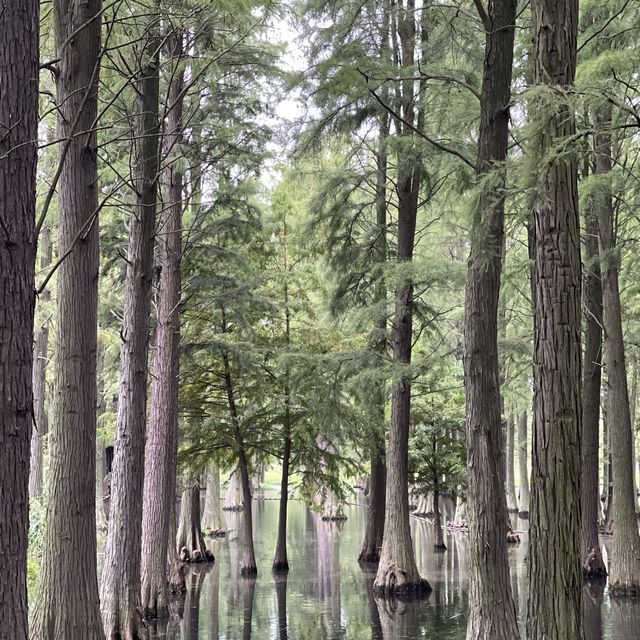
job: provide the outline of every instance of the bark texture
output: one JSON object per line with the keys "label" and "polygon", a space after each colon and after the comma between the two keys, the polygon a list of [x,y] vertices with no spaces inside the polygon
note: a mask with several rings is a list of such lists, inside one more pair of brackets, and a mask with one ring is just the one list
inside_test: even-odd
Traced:
{"label": "bark texture", "polygon": [[557,154],[554,145],[563,143],[575,133],[574,117],[566,102],[566,93],[573,86],[576,64],[578,1],[535,0],[532,4],[534,18],[536,82],[544,91],[533,108],[539,148],[535,149],[541,167],[534,213],[535,232],[534,257],[535,310],[534,315],[534,402],[532,476],[530,513],[529,594],[527,614],[527,637],[531,640],[582,640],[581,595],[582,575],[580,559],[581,498],[581,433],[582,411],[581,376],[581,270],[577,186],[577,157],[571,152]]}
{"label": "bark texture", "polygon": [[[369,503],[365,536],[358,560],[362,562],[375,563],[379,561],[384,531],[384,517],[386,505],[386,457],[384,435],[386,396],[383,382],[374,394],[372,417],[372,443],[370,456],[371,466],[369,489]],[[388,249],[386,233],[387,227],[387,200],[388,158],[387,149],[390,121],[386,114],[381,117],[377,155],[376,194],[376,258],[381,268],[386,263],[388,256]],[[387,354],[387,317],[386,310],[387,290],[383,279],[380,274],[380,279],[376,287],[375,296],[376,303],[382,306],[371,340],[373,350],[385,361]],[[384,24],[383,33],[388,35],[388,24]]]}
{"label": "bark texture", "polygon": [[[395,311],[392,330],[393,363],[404,367],[404,374],[393,383],[391,421],[387,452],[387,475],[384,535],[374,587],[376,593],[383,596],[402,595],[417,595],[430,591],[428,582],[422,579],[418,571],[410,532],[408,482],[408,447],[411,401],[411,375],[408,371],[411,360],[413,307],[413,281],[408,277],[403,277],[395,288]],[[398,161],[397,171],[398,221],[397,263],[410,263],[413,257],[418,203],[422,172],[422,158],[415,145],[414,126],[420,131],[425,123],[422,108],[416,109],[425,88],[421,82],[417,92],[413,80],[402,82],[397,101],[402,120],[396,123],[404,145]],[[423,6],[421,22],[422,30],[417,32],[412,0],[408,1],[398,12],[396,28],[403,66],[411,67],[416,62],[416,44],[427,40],[426,11]]]}
{"label": "bark texture", "polygon": [[598,244],[598,220],[592,215],[587,221],[585,238],[586,260],[586,273],[584,279],[583,299],[585,326],[583,374],[583,391],[582,482],[581,498],[582,502],[582,565],[585,576],[589,578],[601,578],[607,575],[598,537],[599,516],[600,512],[598,478],[602,345],[602,294]]}
{"label": "bark texture", "polygon": [[184,69],[180,62],[183,55],[182,33],[172,32],[166,39],[167,54],[179,65],[173,72],[168,94],[168,112],[165,130],[163,155],[170,160],[163,174],[164,206],[161,229],[157,241],[160,273],[157,296],[157,324],[153,371],[150,426],[145,451],[145,472],[143,499],[141,581],[142,579],[142,605],[145,615],[167,615],[167,555],[174,546],[169,546],[169,533],[172,518],[175,525],[176,459],[177,437],[181,275],[181,252],[182,176],[178,162],[171,157],[180,153],[178,148],[182,138],[182,124]]}
{"label": "bark texture", "polygon": [[[135,205],[130,217],[125,284],[125,300],[121,337],[120,379],[115,448],[111,482],[110,516],[101,586],[101,609],[107,640],[135,640],[147,636],[142,621],[140,600],[141,586],[140,567],[142,523],[142,499],[144,483],[144,456],[146,427],[149,330],[151,299],[159,158],[159,42],[157,37],[149,37],[141,57],[141,65],[136,84],[138,101],[134,138],[135,167],[134,171]],[[153,16],[149,24],[149,34],[159,33],[158,16]]]}
{"label": "bark texture", "polygon": [[98,221],[98,186],[96,125],[101,33],[101,0],[57,0],[54,4],[55,34],[59,60],[56,80],[58,119],[58,139],[67,140],[58,187],[59,229],[58,254],[66,257],[57,272],[56,350],[52,421],[49,439],[49,492],[39,593],[35,603],[32,640],[104,640],[99,604],[96,555],[96,405],[97,307],[99,252]]}
{"label": "bark texture", "polygon": [[[241,570],[241,576],[255,576],[257,572],[257,566],[255,556],[253,531],[252,495],[247,456],[244,439],[240,425],[240,417],[235,398],[235,391],[228,354],[223,350],[224,376],[229,409],[233,427],[233,432],[238,462],[238,472],[240,476],[244,515],[243,522],[244,533],[243,538],[243,556]],[[225,317],[223,311],[223,333],[227,330]]]}
{"label": "bark texture", "polygon": [[38,104],[39,22],[39,3],[33,0],[8,0],[0,11],[0,161],[0,226],[2,230],[0,245],[0,555],[5,576],[0,593],[0,640],[28,640],[27,584],[28,502],[30,439],[34,416],[32,410],[32,336],[34,319],[36,238],[35,227]]}
{"label": "bark texture", "polygon": [[519,514],[521,518],[528,518],[529,512],[529,483],[528,460],[527,428],[528,424],[528,419],[527,412],[523,412],[519,417],[518,422],[518,457],[519,479]]}
{"label": "bark texture", "polygon": [[[48,418],[45,405],[46,395],[46,375],[48,360],[49,326],[49,318],[43,317],[42,322],[35,332],[33,354],[33,373],[32,377],[33,389],[33,402],[34,422],[31,439],[29,490],[29,497],[41,497],[43,489],[43,446],[44,438],[48,432]],[[40,270],[43,271],[50,266],[52,259],[52,251],[51,232],[49,227],[45,227],[41,230],[39,243],[41,255],[40,260]],[[50,292],[48,288],[40,296],[40,301],[44,306],[50,299]]]}
{"label": "bark texture", "polygon": [[[640,540],[635,505],[630,407],[627,380],[619,285],[620,253],[617,247],[611,186],[603,183],[603,191],[600,195],[598,222],[600,237],[605,359],[607,371],[607,416],[611,442],[611,462],[614,496],[612,508],[614,531],[612,555],[609,565],[609,592],[617,596],[631,596],[640,595]],[[599,108],[596,117],[595,155],[596,173],[605,180],[609,177],[612,165],[612,145],[610,129],[612,122],[610,104]]]}
{"label": "bark texture", "polygon": [[181,507],[176,543],[176,548],[182,552],[185,547],[189,555],[187,558],[180,558],[188,561],[208,561],[209,558],[202,530],[200,500],[200,487],[199,482],[190,482],[182,492]]}
{"label": "bark texture", "polygon": [[507,155],[510,95],[516,8],[516,0],[491,0],[487,13],[485,54],[481,100],[481,118],[476,173],[479,179],[488,181],[482,187],[474,215],[465,304],[465,355],[464,362],[467,417],[466,428],[468,484],[467,499],[467,516],[469,527],[469,615],[466,636],[468,640],[504,640],[518,637],[516,614],[509,578],[506,533],[508,518],[504,480],[503,443],[501,417],[500,370],[498,352],[498,310],[504,240],[504,163]]}

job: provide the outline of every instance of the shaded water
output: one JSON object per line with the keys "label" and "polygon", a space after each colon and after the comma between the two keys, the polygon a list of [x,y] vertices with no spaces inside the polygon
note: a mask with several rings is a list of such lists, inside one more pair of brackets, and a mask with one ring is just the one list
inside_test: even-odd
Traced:
{"label": "shaded water", "polygon": [[[410,604],[376,602],[369,593],[374,574],[361,571],[357,559],[365,527],[366,508],[351,505],[344,510],[349,519],[343,523],[327,523],[299,502],[290,503],[288,548],[291,570],[288,577],[274,579],[270,570],[276,540],[278,503],[273,500],[257,501],[254,506],[256,553],[259,573],[257,580],[247,580],[240,577],[241,547],[240,533],[242,514],[226,513],[228,528],[232,530],[228,537],[211,543],[217,560],[214,566],[191,566],[187,575],[187,592],[184,604],[168,623],[154,623],[151,639],[190,640],[335,640],[349,639],[394,640],[404,638],[428,638],[432,640],[461,640],[465,639],[467,587],[468,580],[466,534],[446,533],[447,553],[433,552],[433,527],[428,523],[411,518],[418,567],[434,589],[427,600]],[[586,640],[634,640],[640,637],[640,599],[615,602],[605,593],[584,589]],[[509,549],[512,586],[524,631],[524,612],[526,608],[526,535],[524,542]]]}

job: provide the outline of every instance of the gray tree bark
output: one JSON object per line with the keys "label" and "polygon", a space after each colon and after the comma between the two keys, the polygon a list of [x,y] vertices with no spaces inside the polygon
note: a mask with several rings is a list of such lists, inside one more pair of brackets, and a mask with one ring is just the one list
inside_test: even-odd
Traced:
{"label": "gray tree bark", "polygon": [[[41,497],[43,489],[43,441],[48,432],[48,419],[45,402],[46,398],[46,374],[48,362],[49,327],[49,317],[42,317],[42,322],[34,334],[33,373],[32,379],[33,389],[34,423],[31,440],[29,488],[29,495],[32,499]],[[40,235],[40,270],[43,271],[52,264],[52,252],[51,229],[47,226],[42,229]],[[50,291],[47,287],[40,296],[41,305],[46,305],[50,299]]]}
{"label": "gray tree bark", "polygon": [[[616,241],[611,184],[601,196],[598,218],[600,241],[604,330],[604,346],[607,371],[607,416],[611,442],[611,463],[614,495],[613,506],[613,518],[614,532],[612,555],[609,565],[609,592],[618,596],[640,595],[640,539],[635,507],[630,409],[628,392],[618,275],[620,267],[620,256]],[[606,177],[610,174],[612,163],[612,145],[610,129],[612,123],[611,106],[607,104],[597,109],[595,146],[596,174]]]}
{"label": "gray tree bark", "polygon": [[[391,423],[387,451],[387,473],[384,533],[378,568],[373,588],[378,595],[389,596],[400,593],[421,594],[430,591],[430,584],[419,576],[410,532],[408,483],[408,447],[411,401],[411,375],[406,373],[392,387]],[[421,82],[417,92],[413,80],[402,82],[398,92],[399,111],[402,115],[402,121],[396,123],[404,143],[403,152],[406,156],[398,161],[396,189],[398,197],[398,230],[397,263],[410,263],[413,257],[418,203],[422,171],[420,154],[415,149],[413,122],[420,131],[424,125],[424,115],[421,108],[415,109],[425,89]],[[405,277],[395,288],[395,312],[392,331],[393,351],[393,362],[407,368],[411,361],[413,308],[413,281]],[[411,67],[416,62],[416,43],[427,39],[426,11],[423,5],[420,35],[416,29],[413,0],[409,0],[399,11],[397,18],[397,35],[403,66]]]}
{"label": "gray tree bark", "polygon": [[101,609],[107,640],[136,640],[147,636],[142,620],[140,599],[141,589],[140,567],[142,523],[142,498],[144,483],[144,458],[146,427],[149,332],[159,161],[159,14],[152,16],[148,24],[149,35],[141,53],[140,68],[136,82],[138,103],[133,142],[135,203],[129,223],[124,312],[121,333],[122,339],[116,440],[111,482],[110,516],[101,586]]}
{"label": "gray tree bark", "polygon": [[142,606],[146,616],[163,616],[167,614],[167,556],[177,559],[177,551],[168,543],[172,521],[175,532],[176,463],[178,408],[178,386],[180,330],[181,260],[182,175],[177,157],[182,136],[182,122],[184,78],[182,33],[174,31],[166,37],[167,54],[178,67],[173,69],[167,99],[168,104],[163,153],[168,163],[163,175],[164,210],[161,216],[162,225],[157,242],[160,272],[157,297],[157,324],[153,371],[150,424],[145,452],[145,470],[143,501],[141,579],[142,583]]}
{"label": "gray tree bark", "polygon": [[66,141],[58,187],[59,228],[58,255],[66,257],[57,271],[56,355],[52,418],[49,440],[49,490],[39,591],[34,605],[32,640],[105,640],[98,599],[95,484],[96,468],[96,399],[97,309],[99,254],[97,142],[96,127],[101,34],[101,0],[57,0],[54,4],[55,37],[59,60],[56,78],[58,121],[58,138]]}
{"label": "gray tree bark", "polygon": [[38,124],[39,3],[34,0],[8,0],[0,11],[0,151],[0,288],[0,554],[4,575],[0,596],[0,640],[28,640],[27,573],[29,461],[32,425],[34,418],[32,407],[32,372],[33,362],[32,339],[34,321],[36,238],[35,226],[36,194],[37,131]]}
{"label": "gray tree bark", "polygon": [[473,220],[465,302],[465,355],[464,362],[467,417],[466,426],[468,491],[467,496],[467,516],[469,527],[469,614],[466,636],[468,640],[506,640],[518,637],[516,613],[509,577],[506,535],[508,518],[504,480],[503,444],[501,414],[500,372],[497,335],[499,295],[504,247],[504,164],[508,149],[509,109],[516,10],[515,0],[492,0],[484,17],[486,37],[481,104],[481,118],[476,173],[479,179],[495,172],[479,196]]}
{"label": "gray tree bark", "polygon": [[585,339],[583,371],[583,419],[582,464],[583,474],[581,499],[583,516],[582,527],[582,564],[585,575],[590,578],[601,578],[607,575],[602,555],[598,535],[600,509],[598,479],[602,346],[602,293],[598,245],[598,220],[593,214],[587,221],[585,242],[586,254],[586,270],[583,295],[585,311]]}
{"label": "gray tree bark", "polygon": [[529,594],[527,614],[527,637],[531,640],[582,640],[581,607],[582,574],[580,561],[582,396],[581,391],[581,270],[577,183],[577,156],[571,152],[557,154],[554,145],[563,143],[576,132],[572,109],[566,105],[566,93],[573,86],[576,68],[578,0],[533,0],[536,83],[543,90],[531,114],[539,131],[534,141],[539,145],[534,152],[542,168],[534,211],[535,232],[534,255],[534,399],[532,475],[530,511]]}

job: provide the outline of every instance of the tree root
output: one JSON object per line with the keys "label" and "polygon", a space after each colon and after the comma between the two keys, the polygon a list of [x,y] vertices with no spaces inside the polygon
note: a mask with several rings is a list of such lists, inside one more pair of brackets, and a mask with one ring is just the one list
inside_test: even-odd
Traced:
{"label": "tree root", "polygon": [[418,577],[417,580],[408,580],[406,572],[394,565],[390,565],[385,572],[382,580],[376,579],[373,586],[373,594],[382,598],[396,598],[400,600],[408,600],[428,597],[432,589],[428,581]]}

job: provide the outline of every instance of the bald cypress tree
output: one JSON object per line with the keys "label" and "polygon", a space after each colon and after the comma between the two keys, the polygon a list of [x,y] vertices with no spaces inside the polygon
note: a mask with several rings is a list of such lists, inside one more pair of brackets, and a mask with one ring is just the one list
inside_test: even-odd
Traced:
{"label": "bald cypress tree", "polygon": [[534,0],[532,4],[534,20],[535,80],[540,92],[529,113],[535,128],[531,153],[535,155],[539,168],[534,216],[534,382],[533,461],[530,512],[529,590],[527,632],[529,640],[582,640],[580,539],[581,509],[581,434],[582,412],[581,376],[581,268],[577,189],[577,155],[570,149],[558,154],[558,147],[575,133],[573,110],[566,97],[574,82],[576,69],[578,0]]}
{"label": "bald cypress tree", "polygon": [[0,181],[0,227],[3,231],[0,246],[0,340],[2,356],[0,362],[0,553],[6,573],[0,593],[0,640],[28,640],[27,585],[28,499],[30,438],[33,419],[32,406],[32,346],[36,241],[35,226],[38,103],[39,21],[39,2],[32,0],[9,0],[0,11]]}

